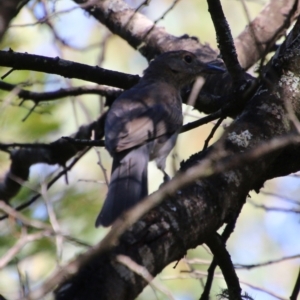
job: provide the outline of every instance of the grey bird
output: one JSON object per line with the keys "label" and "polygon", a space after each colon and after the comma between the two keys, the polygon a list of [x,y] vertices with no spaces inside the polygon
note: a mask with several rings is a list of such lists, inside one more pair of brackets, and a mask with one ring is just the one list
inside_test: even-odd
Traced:
{"label": "grey bird", "polygon": [[180,91],[182,87],[190,83],[198,76],[205,73],[225,72],[221,68],[201,62],[192,52],[182,50],[163,53],[150,63],[139,83],[119,96],[113,103],[107,114],[105,125],[105,146],[113,158],[111,177],[106,198],[101,211],[96,221],[96,226],[109,226],[125,211],[132,207],[148,195],[147,167],[150,160],[155,160],[157,166],[164,174],[165,181],[168,177],[165,171],[166,158],[174,146],[183,121]]}

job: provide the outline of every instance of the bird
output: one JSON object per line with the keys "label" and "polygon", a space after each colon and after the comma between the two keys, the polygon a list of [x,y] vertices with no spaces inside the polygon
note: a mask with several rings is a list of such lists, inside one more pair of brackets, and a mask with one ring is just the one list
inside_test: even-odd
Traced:
{"label": "bird", "polygon": [[190,83],[198,76],[207,73],[225,72],[223,69],[210,63],[205,63],[198,59],[196,55],[188,51],[181,50],[165,52],[152,60],[140,80],[136,85],[122,93],[113,103],[108,111],[104,127],[105,137],[105,146],[113,159],[111,177],[105,201],[95,223],[96,227],[101,226],[108,227],[125,211],[131,208],[148,195],[148,187],[147,170],[149,161],[155,160],[157,167],[164,173],[164,181],[170,179],[165,171],[166,159],[175,144],[179,132],[183,124],[182,103],[180,92],[181,88]]}

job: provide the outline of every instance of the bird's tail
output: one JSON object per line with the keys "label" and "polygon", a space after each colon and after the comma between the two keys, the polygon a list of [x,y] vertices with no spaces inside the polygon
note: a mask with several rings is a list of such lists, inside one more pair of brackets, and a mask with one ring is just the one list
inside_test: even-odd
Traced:
{"label": "bird's tail", "polygon": [[147,169],[149,158],[148,150],[146,145],[140,147],[114,154],[113,161],[111,180],[109,184],[108,191],[104,204],[101,211],[96,220],[96,227],[101,226],[110,226],[124,211],[129,209],[137,203],[143,198],[148,195]]}

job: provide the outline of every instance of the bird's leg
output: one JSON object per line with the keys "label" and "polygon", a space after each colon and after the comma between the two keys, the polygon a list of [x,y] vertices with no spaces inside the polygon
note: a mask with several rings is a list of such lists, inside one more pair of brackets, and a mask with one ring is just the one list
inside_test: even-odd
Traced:
{"label": "bird's leg", "polygon": [[166,173],[164,169],[161,169],[161,171],[162,171],[164,175],[163,179],[164,183],[165,183],[171,180],[170,176]]}
{"label": "bird's leg", "polygon": [[159,188],[160,188],[165,185],[165,184],[171,180],[170,176],[167,174],[163,168],[159,168],[160,171],[164,174],[163,181],[160,185]]}
{"label": "bird's leg", "polygon": [[158,169],[163,173],[164,177],[163,176],[163,181],[162,186],[165,182],[166,184],[171,179],[169,175],[167,174],[165,170],[166,164],[166,155],[161,155],[160,157],[156,159],[156,164]]}
{"label": "bird's leg", "polygon": [[162,182],[161,186],[171,180],[170,176],[166,173],[165,168],[165,164],[157,164],[158,169],[162,172],[164,176],[163,177],[163,184]]}

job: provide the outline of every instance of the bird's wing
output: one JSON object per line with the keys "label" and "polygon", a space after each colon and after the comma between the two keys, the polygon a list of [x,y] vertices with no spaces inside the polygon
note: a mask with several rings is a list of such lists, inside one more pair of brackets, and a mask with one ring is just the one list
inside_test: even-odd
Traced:
{"label": "bird's wing", "polygon": [[133,106],[129,109],[114,109],[108,116],[105,130],[106,146],[110,152],[118,152],[138,146],[164,135],[168,137],[177,131],[178,131],[182,124],[182,116],[181,107],[169,105],[167,107],[164,102],[149,105],[145,105],[140,103],[138,105],[132,104],[127,104]]}

